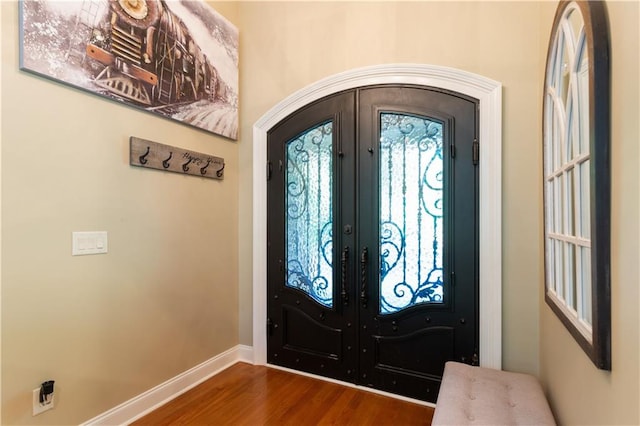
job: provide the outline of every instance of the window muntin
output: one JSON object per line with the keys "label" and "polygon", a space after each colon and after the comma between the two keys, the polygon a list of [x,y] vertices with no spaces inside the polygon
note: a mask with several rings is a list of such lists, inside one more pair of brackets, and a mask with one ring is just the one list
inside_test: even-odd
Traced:
{"label": "window muntin", "polygon": [[586,62],[584,58],[586,40],[582,16],[578,6],[569,6],[565,10],[557,36],[553,58],[547,71],[552,77],[546,88],[547,93],[545,100],[549,126],[545,131],[545,161],[546,199],[547,211],[546,231],[547,245],[551,248],[547,253],[547,278],[549,285],[549,296],[555,299],[587,340],[591,341],[592,331],[590,298],[586,295],[591,291],[589,274],[584,272],[590,270],[590,254],[591,244],[588,221],[590,191],[588,175],[590,153],[585,122],[588,126],[588,108],[584,108],[585,100],[588,107],[588,91],[580,90],[585,85],[581,80]]}

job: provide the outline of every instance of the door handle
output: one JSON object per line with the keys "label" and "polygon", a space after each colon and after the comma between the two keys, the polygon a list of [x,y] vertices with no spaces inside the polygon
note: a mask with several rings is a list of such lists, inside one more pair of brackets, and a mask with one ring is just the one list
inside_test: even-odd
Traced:
{"label": "door handle", "polygon": [[368,248],[364,247],[361,254],[361,258],[360,262],[361,266],[361,280],[360,297],[362,305],[365,309],[367,306],[367,274],[368,252]]}
{"label": "door handle", "polygon": [[349,247],[346,245],[342,252],[341,261],[342,283],[342,291],[341,293],[344,305],[347,306],[349,301],[349,297],[347,289],[348,269]]}

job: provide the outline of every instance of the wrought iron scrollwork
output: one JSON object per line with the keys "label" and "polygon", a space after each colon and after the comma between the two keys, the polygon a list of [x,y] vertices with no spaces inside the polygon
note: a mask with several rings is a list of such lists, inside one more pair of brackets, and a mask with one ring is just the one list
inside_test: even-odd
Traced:
{"label": "wrought iron scrollwork", "polygon": [[382,113],[381,118],[380,159],[380,198],[381,202],[380,221],[380,314],[394,313],[420,303],[441,303],[443,299],[443,202],[444,164],[442,152],[443,146],[443,123],[426,118],[392,113]]}
{"label": "wrought iron scrollwork", "polygon": [[328,307],[333,307],[333,232],[332,209],[332,161],[333,151],[332,122],[327,122],[313,128],[287,142],[285,150],[286,229],[287,247],[287,286],[301,291],[322,305]]}

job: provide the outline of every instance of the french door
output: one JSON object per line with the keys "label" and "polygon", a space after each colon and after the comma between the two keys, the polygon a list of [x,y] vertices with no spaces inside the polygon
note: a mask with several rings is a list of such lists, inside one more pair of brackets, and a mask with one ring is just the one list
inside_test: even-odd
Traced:
{"label": "french door", "polygon": [[267,362],[419,399],[435,402],[445,362],[449,360],[478,363],[478,174],[477,101],[457,93],[421,87],[384,85],[359,88],[326,97],[295,112],[280,122],[268,133],[267,232]]}

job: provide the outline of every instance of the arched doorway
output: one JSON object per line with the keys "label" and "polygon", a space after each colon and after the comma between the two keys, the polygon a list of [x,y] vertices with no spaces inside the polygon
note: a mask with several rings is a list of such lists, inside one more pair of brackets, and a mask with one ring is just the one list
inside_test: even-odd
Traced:
{"label": "arched doorway", "polygon": [[266,183],[265,170],[266,164],[267,132],[285,117],[307,104],[334,93],[358,87],[380,84],[406,84],[441,88],[470,96],[479,100],[479,118],[480,174],[479,178],[480,206],[479,230],[480,260],[479,296],[480,302],[480,365],[488,367],[501,368],[502,359],[501,322],[502,301],[501,256],[501,96],[502,87],[500,83],[472,73],[445,67],[415,64],[391,64],[356,69],[335,75],[317,82],[289,96],[271,109],[254,125],[253,142],[253,339],[254,364],[267,364],[266,347],[266,261],[267,257],[266,236]]}

